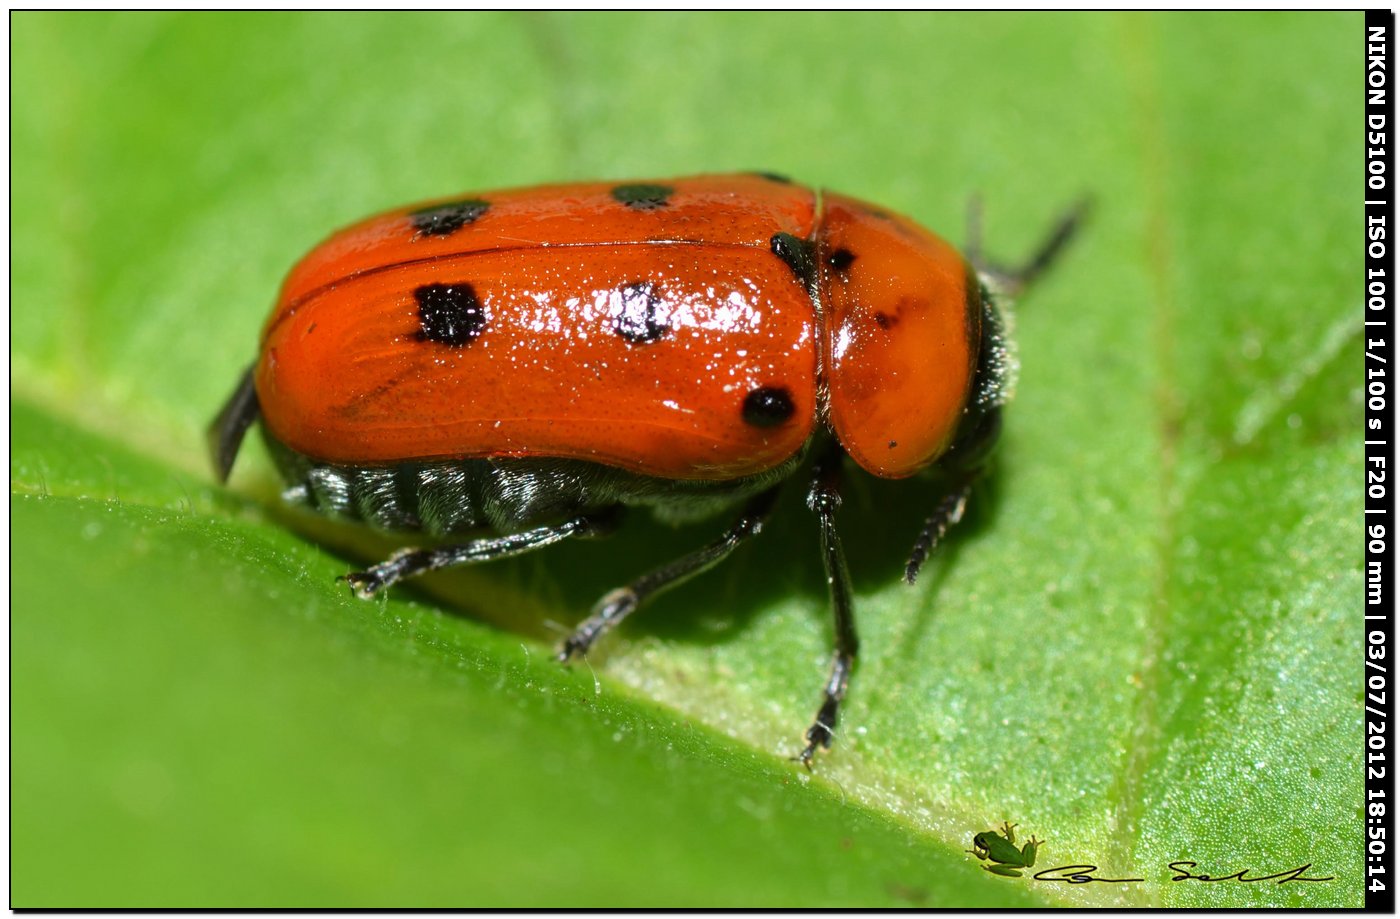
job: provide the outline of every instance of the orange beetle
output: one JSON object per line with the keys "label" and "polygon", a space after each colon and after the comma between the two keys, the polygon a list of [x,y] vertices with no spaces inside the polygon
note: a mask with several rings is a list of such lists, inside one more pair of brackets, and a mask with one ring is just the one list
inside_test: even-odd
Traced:
{"label": "orange beetle", "polygon": [[953,489],[927,521],[905,570],[908,581],[962,509],[997,433],[1010,370],[997,307],[985,279],[1014,289],[1046,266],[1067,240],[1079,214],[1069,214],[1024,270],[1007,273],[972,264],[944,241],[905,218],[838,194],[819,192],[766,173],[623,183],[582,183],[473,194],[380,214],[333,235],[293,268],[262,334],[259,355],[210,429],[217,474],[226,481],[246,430],[258,417],[292,500],[386,529],[444,534],[487,530],[494,534],[430,549],[408,549],[347,579],[362,598],[428,570],[508,556],[607,529],[620,506],[647,506],[668,520],[687,520],[738,504],[738,519],[719,539],[606,595],[560,650],[561,661],[581,655],[646,598],[714,565],[762,528],[781,481],[813,456],[809,505],[816,511],[836,622],[836,653],[824,700],[798,758],[808,766],[816,748],[830,745],[857,648],[845,561],[835,523],[843,456],[879,477],[902,478],[938,463],[952,472]]}

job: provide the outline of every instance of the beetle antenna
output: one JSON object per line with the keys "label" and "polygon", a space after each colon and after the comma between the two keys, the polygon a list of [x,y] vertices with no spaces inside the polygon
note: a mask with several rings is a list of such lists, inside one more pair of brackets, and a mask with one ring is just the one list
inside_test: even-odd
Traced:
{"label": "beetle antenna", "polygon": [[1061,214],[1049,233],[1030,257],[1019,266],[1009,267],[986,261],[981,256],[981,200],[974,197],[969,205],[968,224],[969,237],[967,258],[979,275],[1007,294],[1014,296],[1023,292],[1056,262],[1092,210],[1093,199],[1087,194]]}
{"label": "beetle antenna", "polygon": [[982,254],[983,200],[979,193],[973,193],[969,198],[966,211],[966,230],[965,257],[981,274],[983,265]]}

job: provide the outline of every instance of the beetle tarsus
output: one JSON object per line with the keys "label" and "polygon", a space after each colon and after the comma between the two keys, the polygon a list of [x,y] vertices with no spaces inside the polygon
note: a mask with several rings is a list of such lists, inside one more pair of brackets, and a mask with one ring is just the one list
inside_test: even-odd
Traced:
{"label": "beetle tarsus", "polygon": [[432,567],[432,551],[413,548],[405,548],[395,552],[386,560],[363,571],[351,572],[336,578],[348,583],[355,595],[361,599],[371,599],[379,592],[405,577],[412,576]]}
{"label": "beetle tarsus", "polygon": [[810,771],[812,767],[812,758],[818,748],[829,749],[834,739],[834,734],[839,712],[840,699],[829,695],[819,711],[812,725],[805,734],[807,743],[804,749],[795,759]]}
{"label": "beetle tarsus", "polygon": [[369,571],[351,572],[337,578],[337,580],[345,582],[349,585],[352,595],[360,599],[372,599],[377,592],[384,586],[383,581]]}
{"label": "beetle tarsus", "polygon": [[585,656],[599,637],[635,610],[641,599],[632,587],[623,587],[609,592],[596,604],[594,610],[563,643],[556,657],[559,662],[566,663],[573,659]]}

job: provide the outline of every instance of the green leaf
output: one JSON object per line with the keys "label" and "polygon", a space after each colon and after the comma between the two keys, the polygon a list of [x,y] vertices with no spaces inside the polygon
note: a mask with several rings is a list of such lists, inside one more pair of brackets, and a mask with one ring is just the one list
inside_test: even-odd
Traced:
{"label": "green leaf", "polygon": [[[979,906],[1360,906],[1363,875],[1359,649],[1360,309],[1359,15],[17,14],[13,17],[12,348],[12,906]],[[1060,207],[1089,192],[1095,217],[1055,272],[1023,300],[1018,329],[1022,370],[995,477],[976,493],[968,518],[911,589],[898,581],[904,553],[938,494],[935,484],[853,478],[841,517],[856,586],[863,655],[837,744],[811,777],[789,760],[819,700],[831,633],[813,528],[794,482],[772,527],[719,570],[657,601],[580,668],[555,666],[550,646],[603,592],[713,536],[722,521],[673,531],[636,514],[617,537],[431,578],[380,603],[354,601],[334,576],[396,548],[393,541],[284,510],[265,454],[246,449],[228,491],[212,484],[202,431],[254,351],[258,326],[288,265],[334,226],[406,201],[517,183],[760,168],[896,207],[958,240],[965,200],[982,192],[992,252],[1010,260],[1029,249]],[[1045,841],[1035,868],[1084,863],[1134,883],[1072,885],[990,875],[964,849],[1004,819]],[[1172,882],[1168,862],[1188,860],[1214,875],[1308,869],[1321,883]]]}

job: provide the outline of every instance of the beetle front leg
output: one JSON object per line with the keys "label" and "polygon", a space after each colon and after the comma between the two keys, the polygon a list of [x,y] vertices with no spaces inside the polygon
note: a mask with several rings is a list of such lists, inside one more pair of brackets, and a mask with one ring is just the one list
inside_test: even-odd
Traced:
{"label": "beetle front leg", "polygon": [[858,641],[852,608],[850,579],[843,548],[835,523],[835,513],[839,507],[842,464],[844,452],[834,441],[815,464],[808,500],[809,508],[818,515],[823,561],[834,616],[835,640],[832,668],[825,690],[825,698],[812,725],[805,734],[807,744],[796,759],[810,770],[812,757],[818,747],[829,748],[838,722],[840,705],[845,696],[858,651]]}
{"label": "beetle front leg", "polygon": [[911,550],[905,571],[905,581],[913,585],[924,563],[937,548],[950,529],[961,521],[974,484],[987,470],[992,452],[1001,431],[1001,408],[994,406],[975,418],[968,431],[962,433],[941,462],[952,478],[949,489],[924,524]]}

